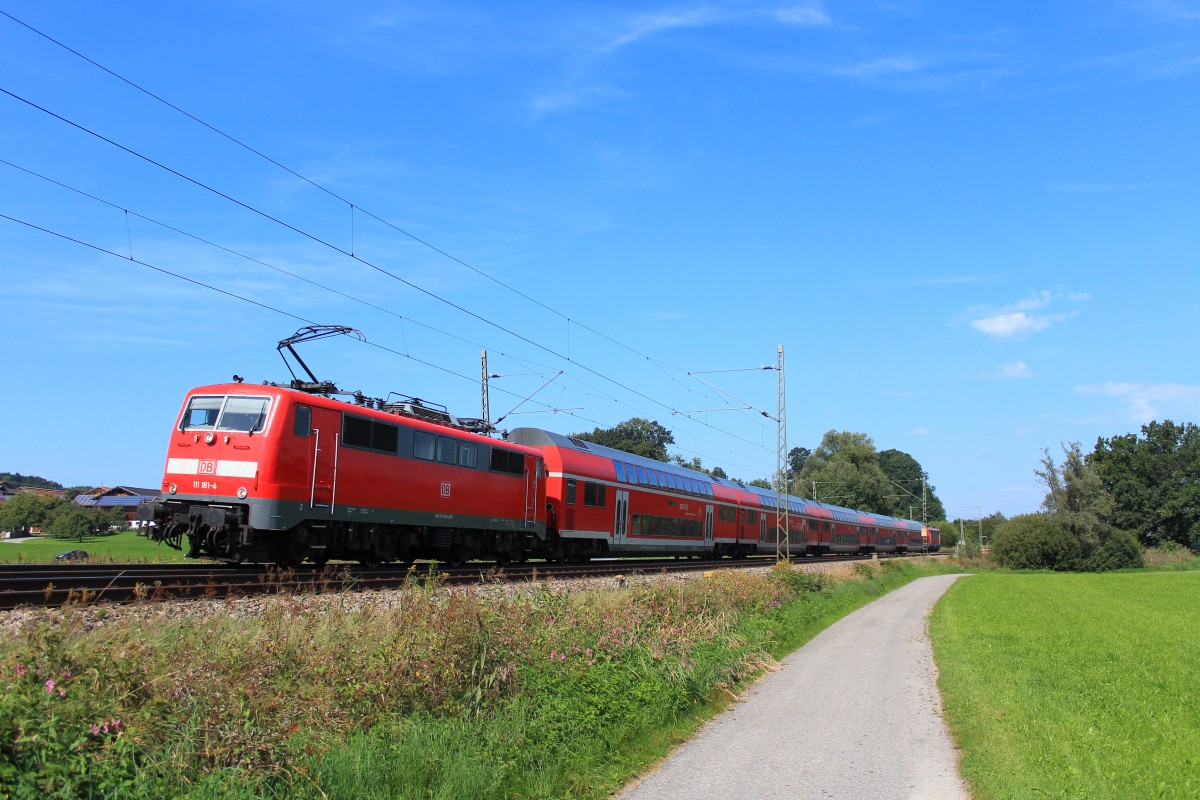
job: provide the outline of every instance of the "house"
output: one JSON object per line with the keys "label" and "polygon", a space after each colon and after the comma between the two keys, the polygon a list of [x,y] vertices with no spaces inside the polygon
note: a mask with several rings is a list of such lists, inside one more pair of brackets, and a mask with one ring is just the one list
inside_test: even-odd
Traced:
{"label": "house", "polygon": [[158,489],[124,486],[98,487],[88,492],[75,496],[74,503],[89,508],[109,508],[116,507],[124,509],[126,520],[132,523],[137,521],[137,506],[144,500],[152,500],[157,498],[160,493]]}

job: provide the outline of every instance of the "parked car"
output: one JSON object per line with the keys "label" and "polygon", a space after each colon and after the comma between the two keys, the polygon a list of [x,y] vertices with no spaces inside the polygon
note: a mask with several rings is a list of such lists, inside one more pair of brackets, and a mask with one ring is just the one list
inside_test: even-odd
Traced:
{"label": "parked car", "polygon": [[77,549],[58,554],[54,560],[65,561],[83,560],[88,558],[90,556],[85,550]]}

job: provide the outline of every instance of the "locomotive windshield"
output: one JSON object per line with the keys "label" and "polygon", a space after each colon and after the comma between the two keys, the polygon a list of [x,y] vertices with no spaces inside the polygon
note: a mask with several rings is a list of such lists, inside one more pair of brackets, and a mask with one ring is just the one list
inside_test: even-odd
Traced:
{"label": "locomotive windshield", "polygon": [[215,430],[253,433],[263,430],[270,402],[269,397],[250,397],[238,395],[236,396],[198,396],[191,398],[183,414],[180,424],[180,430]]}

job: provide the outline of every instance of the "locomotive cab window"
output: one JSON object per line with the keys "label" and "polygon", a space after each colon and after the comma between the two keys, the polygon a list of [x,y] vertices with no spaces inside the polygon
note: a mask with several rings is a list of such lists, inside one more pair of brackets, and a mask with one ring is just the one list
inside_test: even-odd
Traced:
{"label": "locomotive cab window", "polygon": [[438,461],[442,463],[453,464],[457,463],[457,441],[453,439],[445,437],[438,437]]}
{"label": "locomotive cab window", "polygon": [[199,396],[191,398],[184,412],[179,426],[179,430],[198,429],[253,433],[263,430],[271,398],[238,396]]}

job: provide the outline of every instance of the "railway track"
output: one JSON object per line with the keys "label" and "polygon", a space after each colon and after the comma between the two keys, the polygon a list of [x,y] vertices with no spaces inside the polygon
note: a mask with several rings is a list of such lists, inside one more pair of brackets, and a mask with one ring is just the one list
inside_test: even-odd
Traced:
{"label": "railway track", "polygon": [[[386,590],[400,588],[413,581],[426,579],[432,569],[444,583],[455,585],[504,582],[524,582],[546,578],[569,579],[761,567],[775,563],[771,557],[754,557],[738,560],[609,560],[575,564],[533,563],[500,566],[482,565],[453,568],[423,563],[372,568],[345,565],[291,569],[203,564],[164,565],[158,564],[102,564],[0,565],[0,611],[26,607],[54,607],[71,604],[124,603],[203,598],[207,599],[280,593]],[[870,559],[857,556],[828,556],[797,563],[830,563]]]}

